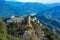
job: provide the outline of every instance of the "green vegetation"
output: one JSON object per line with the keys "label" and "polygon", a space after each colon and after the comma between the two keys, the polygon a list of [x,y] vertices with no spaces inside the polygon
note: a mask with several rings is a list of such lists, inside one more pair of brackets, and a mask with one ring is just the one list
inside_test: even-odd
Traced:
{"label": "green vegetation", "polygon": [[15,29],[17,27],[17,23],[12,22],[12,23],[9,24],[11,25],[7,25],[12,29]]}
{"label": "green vegetation", "polygon": [[31,21],[32,27],[33,25],[34,30],[36,30],[36,26],[35,22]]}
{"label": "green vegetation", "polygon": [[7,39],[10,40],[20,40],[20,37],[16,37],[9,35],[7,35]]}
{"label": "green vegetation", "polygon": [[31,40],[33,40],[31,36],[30,39]]}
{"label": "green vegetation", "polygon": [[49,40],[59,40],[60,39],[57,35],[52,32],[47,28],[46,28],[41,29],[45,32],[46,36]]}
{"label": "green vegetation", "polygon": [[[46,35],[46,37],[50,40],[59,40],[60,38],[55,34],[47,28],[43,28],[42,26],[42,29]],[[31,22],[32,24],[34,29],[36,30],[37,28],[37,23],[39,25],[36,20],[35,22],[31,21]]]}
{"label": "green vegetation", "polygon": [[6,25],[5,21],[4,23],[2,18],[0,18],[0,40],[7,40],[6,36],[7,34]]}
{"label": "green vegetation", "polygon": [[7,26],[6,23],[5,23],[3,18],[0,18],[0,40],[20,40],[20,37],[15,37],[11,35],[10,36],[7,32],[9,28],[14,29],[12,30],[16,29],[17,25],[17,23],[12,22],[14,23],[9,23],[11,24]]}
{"label": "green vegetation", "polygon": [[22,24],[26,25],[27,24],[27,20],[22,20]]}
{"label": "green vegetation", "polygon": [[28,31],[29,29],[33,29],[32,28],[31,26],[27,26]]}

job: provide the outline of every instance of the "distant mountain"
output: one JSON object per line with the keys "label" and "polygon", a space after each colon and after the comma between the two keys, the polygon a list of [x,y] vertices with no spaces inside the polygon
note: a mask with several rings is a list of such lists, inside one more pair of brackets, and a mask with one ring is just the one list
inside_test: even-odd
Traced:
{"label": "distant mountain", "polygon": [[46,4],[47,6],[52,7],[60,6],[60,3],[55,3],[51,4]]}
{"label": "distant mountain", "polygon": [[8,17],[12,15],[14,15],[14,13],[9,7],[7,4],[6,5],[4,0],[0,0],[0,17],[4,17],[4,18]]}
{"label": "distant mountain", "polygon": [[60,21],[60,6],[55,6],[57,7],[53,7],[43,11],[42,10],[40,14],[40,12],[36,15],[40,15],[38,16],[43,15],[48,19],[53,19],[51,20],[55,19],[59,19]]}
{"label": "distant mountain", "polygon": [[45,13],[43,15],[47,17],[51,17],[51,19],[60,19],[60,6],[55,6],[57,7],[53,7],[47,10],[46,10],[43,12],[41,13]]}
{"label": "distant mountain", "polygon": [[[11,15],[15,15],[15,16],[25,16],[29,14],[36,13],[39,15],[39,12],[41,16],[42,14],[45,15],[46,13],[49,13],[50,16],[50,13],[49,12],[51,11],[53,13],[54,16],[56,13],[59,13],[56,15],[58,19],[59,16],[60,15],[59,12],[56,11],[59,11],[60,10],[58,5],[58,7],[57,6],[56,7],[53,7],[51,8],[50,5],[54,6],[57,5],[57,4],[60,5],[60,4],[56,3],[55,4],[47,4],[47,5],[41,3],[31,3],[31,2],[23,3],[23,2],[4,1],[4,0],[0,0],[0,8],[1,10],[0,10],[0,17],[5,17],[6,18],[6,17],[10,17]],[[56,12],[54,13],[55,10]],[[54,10],[52,11],[52,10]],[[48,6],[47,6],[48,5]]]}
{"label": "distant mountain", "polygon": [[37,2],[33,3],[29,2],[24,3],[22,2],[18,2],[6,1],[6,5],[7,4],[10,6],[14,7],[28,11],[26,10],[31,11],[32,10],[36,11],[37,9],[37,11],[47,9],[49,7],[41,3],[35,3]]}
{"label": "distant mountain", "polygon": [[9,1],[5,1],[5,3],[2,1],[0,1],[0,6],[3,6],[1,7],[0,8],[3,10],[0,10],[1,11],[0,14],[1,17],[10,17],[11,15],[22,16],[25,14],[26,15],[28,15],[29,12],[29,14],[34,12],[36,12],[34,13],[40,12],[47,9],[48,7],[45,5],[41,3],[32,3],[28,2],[28,3],[16,2]]}
{"label": "distant mountain", "polygon": [[[60,24],[60,21],[59,21],[60,20],[60,6],[54,7],[44,11],[42,11],[41,13],[36,14],[38,18],[39,17],[40,20],[40,16],[44,15],[43,16],[44,16],[43,19],[41,18],[42,20],[45,20],[45,22],[49,23],[49,21],[52,21],[54,25],[59,26],[60,27],[59,24]],[[56,23],[54,22],[53,21],[56,21],[57,22],[57,25],[56,25]],[[42,12],[42,15],[41,15]],[[49,19],[47,20],[47,19]],[[44,17],[45,17],[45,18]],[[45,20],[46,19],[46,20]],[[48,21],[48,22],[47,22]],[[51,23],[51,22],[50,22]],[[54,23],[55,23],[55,24]]]}
{"label": "distant mountain", "polygon": [[[44,12],[48,12],[45,10],[52,11],[50,10],[55,9],[56,10],[60,8],[57,7],[56,9],[55,7],[51,8],[48,6],[44,4],[40,3],[36,3],[26,2],[28,3],[19,2],[7,1],[0,1],[0,8],[3,10],[0,10],[1,11],[0,14],[1,12],[0,16],[3,17],[10,17],[11,15],[22,16],[29,15],[27,14],[29,13],[30,14],[35,13],[40,13],[40,16],[41,15],[46,13],[42,13],[42,12],[46,11]],[[53,5],[55,5],[54,3]],[[56,3],[56,5],[57,5],[57,4]],[[24,14],[25,14],[26,15],[24,15]],[[38,15],[39,15],[39,14],[38,14]]]}
{"label": "distant mountain", "polygon": [[[40,13],[36,14],[36,16],[39,20],[43,22],[44,24],[45,25],[52,31],[54,32],[55,30],[56,33],[60,35],[59,32],[60,34],[60,29],[59,31],[60,27],[60,6],[55,6],[57,7],[53,7],[47,10],[43,11]],[[55,29],[53,28],[57,28]],[[54,29],[54,31],[52,30]]]}
{"label": "distant mountain", "polygon": [[17,2],[7,1],[6,4],[9,5],[12,9],[13,10],[14,8],[15,11],[14,12],[18,14],[16,15],[23,15],[29,13],[35,13],[33,12],[37,13],[40,12],[49,8],[49,7],[41,3],[36,3],[26,2],[28,3]]}

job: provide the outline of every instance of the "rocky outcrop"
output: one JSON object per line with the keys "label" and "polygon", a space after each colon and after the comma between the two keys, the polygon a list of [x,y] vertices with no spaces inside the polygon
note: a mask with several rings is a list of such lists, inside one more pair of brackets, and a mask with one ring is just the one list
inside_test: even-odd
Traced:
{"label": "rocky outcrop", "polygon": [[24,36],[23,34],[22,40],[38,40],[37,36],[36,35],[33,30],[27,30],[26,32],[25,30]]}

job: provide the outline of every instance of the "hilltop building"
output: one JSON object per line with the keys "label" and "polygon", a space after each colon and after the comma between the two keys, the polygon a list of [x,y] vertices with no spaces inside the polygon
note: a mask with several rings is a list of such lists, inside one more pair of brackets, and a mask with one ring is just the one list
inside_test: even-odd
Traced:
{"label": "hilltop building", "polygon": [[17,16],[11,16],[11,18],[6,21],[9,22],[23,22],[21,21],[25,19]]}
{"label": "hilltop building", "polygon": [[31,23],[31,16],[27,16],[26,18],[25,16],[25,21],[27,24],[27,25],[31,26],[30,23],[31,25],[30,21]]}

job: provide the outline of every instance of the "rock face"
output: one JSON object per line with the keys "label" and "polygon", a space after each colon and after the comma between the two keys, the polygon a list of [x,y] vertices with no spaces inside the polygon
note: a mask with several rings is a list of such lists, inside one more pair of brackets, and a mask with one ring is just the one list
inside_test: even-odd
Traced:
{"label": "rock face", "polygon": [[36,35],[32,30],[27,30],[29,31],[25,31],[24,36],[23,34],[22,40],[38,40],[37,36]]}
{"label": "rock face", "polygon": [[6,21],[9,22],[19,22],[17,23],[21,22],[23,22],[21,21],[25,19],[17,16],[11,16],[11,18]]}
{"label": "rock face", "polygon": [[[39,20],[37,20],[37,18],[36,19],[35,18],[33,19],[33,18],[31,18],[30,16],[28,17],[28,22],[27,23],[29,23],[29,25],[28,25],[30,29],[27,30],[24,32],[24,35],[23,35],[21,40],[42,40],[44,38],[45,35],[44,32],[42,31],[42,25],[40,25],[40,23],[38,22]],[[34,25],[31,22],[32,21],[34,23]],[[36,29],[33,28],[36,27]],[[29,19],[30,18],[30,19]],[[34,21],[33,20],[34,20]],[[34,25],[35,25],[35,26]],[[30,28],[31,27],[31,28]]]}

